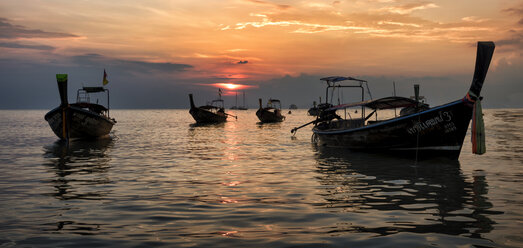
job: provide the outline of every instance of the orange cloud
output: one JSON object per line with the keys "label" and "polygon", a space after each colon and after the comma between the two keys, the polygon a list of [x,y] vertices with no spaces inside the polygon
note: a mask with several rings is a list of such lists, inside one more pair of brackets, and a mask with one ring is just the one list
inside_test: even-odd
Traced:
{"label": "orange cloud", "polygon": [[419,3],[411,3],[398,6],[388,7],[381,8],[380,11],[384,11],[392,13],[403,14],[409,14],[414,11],[419,10],[421,10],[433,8],[438,8],[439,6],[433,3],[427,2],[423,2]]}
{"label": "orange cloud", "polygon": [[282,10],[291,8],[291,6],[290,5],[280,4],[276,4],[269,2],[258,0],[246,0],[246,1],[257,4],[265,5],[269,5],[277,8]]}

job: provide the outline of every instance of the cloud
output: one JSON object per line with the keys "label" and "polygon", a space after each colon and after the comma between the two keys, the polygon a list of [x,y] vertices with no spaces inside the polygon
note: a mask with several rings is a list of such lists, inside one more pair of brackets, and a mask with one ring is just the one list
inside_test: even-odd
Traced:
{"label": "cloud", "polygon": [[84,65],[97,66],[103,65],[110,66],[115,66],[130,69],[128,70],[149,71],[176,72],[184,71],[194,67],[191,65],[185,64],[181,64],[165,62],[150,62],[131,60],[116,59],[107,57],[97,54],[86,54],[82,55],[72,56],[71,59],[76,63]]}
{"label": "cloud", "polygon": [[468,18],[459,22],[451,23],[443,23],[427,20],[417,17],[395,13],[353,13],[349,20],[342,16],[329,19],[330,24],[322,21],[311,22],[309,16],[299,16],[272,14],[273,15],[250,15],[263,19],[259,21],[238,22],[233,26],[227,26],[221,29],[222,31],[231,30],[243,30],[251,27],[255,28],[276,27],[284,28],[288,30],[292,33],[311,34],[340,31],[345,32],[350,32],[364,36],[390,38],[403,38],[418,41],[427,41],[446,40],[459,43],[467,43],[485,37],[484,33],[496,33],[490,25],[477,25],[478,19]]}
{"label": "cloud", "polygon": [[521,18],[518,22],[519,25],[523,25],[523,4],[520,4],[519,6],[503,9],[502,12],[505,12],[511,15],[513,15]]}
{"label": "cloud", "polygon": [[238,61],[237,64],[246,64],[249,62],[247,61]]}
{"label": "cloud", "polygon": [[291,6],[289,5],[281,4],[277,4],[270,2],[259,0],[246,0],[246,1],[257,4],[266,5],[267,5],[278,8],[278,9],[283,10],[291,8]]}
{"label": "cloud", "polygon": [[28,39],[35,38],[74,38],[78,37],[77,35],[65,33],[44,31],[36,29],[29,29],[23,26],[17,25],[13,25],[5,18],[0,18],[0,38],[7,39],[15,39],[24,38]]}
{"label": "cloud", "polygon": [[506,46],[511,47],[515,47],[516,49],[523,50],[523,33],[515,33],[515,34],[505,39],[498,40],[496,41],[496,45],[499,47],[504,47]]}
{"label": "cloud", "polygon": [[16,42],[0,42],[0,47],[8,48],[21,49],[26,49],[43,50],[47,51],[56,49],[54,47],[45,45],[39,45],[23,44]]}
{"label": "cloud", "polygon": [[[362,27],[350,25],[338,25],[324,24],[312,23],[304,22],[296,20],[282,21],[273,21],[268,18],[264,17],[262,21],[256,22],[249,22],[237,23],[236,27],[232,28],[229,26],[222,28],[223,31],[231,29],[237,30],[241,30],[246,28],[250,26],[257,28],[261,28],[267,26],[278,26],[283,27],[296,26],[299,28],[293,31],[295,33],[316,33],[332,31],[357,30],[369,32],[374,31],[368,27]],[[379,32],[379,30],[373,30],[376,32]]]}
{"label": "cloud", "polygon": [[413,23],[394,22],[392,21],[379,21],[378,24],[381,25],[389,25],[406,26],[414,27],[418,28],[422,26],[421,25]]}
{"label": "cloud", "polygon": [[427,2],[421,2],[417,3],[411,3],[397,6],[389,7],[385,7],[378,10],[383,11],[384,11],[392,13],[401,14],[409,14],[417,10],[421,10],[433,8],[438,8],[439,6],[433,3]]}
{"label": "cloud", "polygon": [[518,16],[522,16],[523,14],[523,4],[520,5],[516,7],[512,7],[504,9],[501,11]]}

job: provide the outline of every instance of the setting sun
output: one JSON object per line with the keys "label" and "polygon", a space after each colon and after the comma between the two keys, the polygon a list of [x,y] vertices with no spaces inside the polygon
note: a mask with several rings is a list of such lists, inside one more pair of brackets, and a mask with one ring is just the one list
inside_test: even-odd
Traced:
{"label": "setting sun", "polygon": [[216,87],[223,88],[230,90],[236,90],[248,88],[253,86],[239,84],[229,83],[214,83],[216,84],[211,84]]}

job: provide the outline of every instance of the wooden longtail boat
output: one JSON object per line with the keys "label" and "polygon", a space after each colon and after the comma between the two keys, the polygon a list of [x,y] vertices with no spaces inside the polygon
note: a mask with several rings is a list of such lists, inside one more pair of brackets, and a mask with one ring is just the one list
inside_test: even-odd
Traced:
{"label": "wooden longtail boat", "polygon": [[198,124],[207,124],[222,123],[226,121],[228,116],[232,116],[236,118],[235,116],[225,113],[224,102],[221,98],[214,100],[209,104],[198,107],[195,106],[192,94],[189,94],[190,104],[190,108],[189,112],[194,119]]}
{"label": "wooden longtail boat", "polygon": [[[485,153],[484,140],[484,132],[482,134],[481,91],[495,47],[494,42],[478,42],[476,63],[474,75],[470,89],[464,98],[431,108],[415,99],[394,96],[365,101],[363,85],[366,81],[349,77],[329,77],[320,79],[327,83],[327,98],[333,90],[339,90],[345,87],[353,87],[360,88],[362,92],[362,101],[334,106],[327,99],[327,104],[321,106],[321,112],[317,119],[292,130],[293,134],[298,129],[310,124],[314,124],[312,140],[321,146],[334,147],[344,147],[350,150],[356,150],[370,152],[389,152],[394,154],[412,156],[417,158],[428,157],[444,157],[457,161],[471,119],[473,119],[472,131],[473,147],[473,152],[477,154]],[[377,120],[377,112],[382,109],[404,108],[403,115],[383,120]],[[361,116],[351,116],[343,118],[340,116],[349,109],[357,107],[361,111]],[[345,80],[356,81],[357,85],[341,85],[340,82]],[[370,113],[366,115],[364,109],[370,109]],[[370,119],[375,116],[374,120]]]}
{"label": "wooden longtail boat", "polygon": [[282,122],[285,118],[286,117],[281,114],[281,103],[279,100],[273,99],[269,99],[267,105],[264,109],[262,105],[262,100],[260,97],[259,102],[259,108],[256,113],[256,115],[260,121],[260,122],[265,123]]}
{"label": "wooden longtail boat", "polygon": [[[47,113],[44,118],[49,124],[54,133],[62,140],[95,138],[107,136],[116,122],[117,121],[109,116],[109,90],[102,87],[84,87],[77,91],[77,103],[68,104],[67,87],[67,74],[57,74],[57,81],[61,102],[60,106]],[[106,93],[107,97],[107,107],[99,104],[90,102],[90,94],[95,93]]]}

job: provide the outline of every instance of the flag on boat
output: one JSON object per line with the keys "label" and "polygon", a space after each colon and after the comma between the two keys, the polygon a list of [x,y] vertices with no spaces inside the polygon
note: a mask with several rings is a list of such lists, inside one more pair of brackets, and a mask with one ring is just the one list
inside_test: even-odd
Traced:
{"label": "flag on boat", "polygon": [[103,85],[107,85],[109,82],[107,79],[107,74],[104,68],[103,83]]}
{"label": "flag on boat", "polygon": [[220,87],[219,89],[219,97],[223,96],[222,95],[222,91]]}

